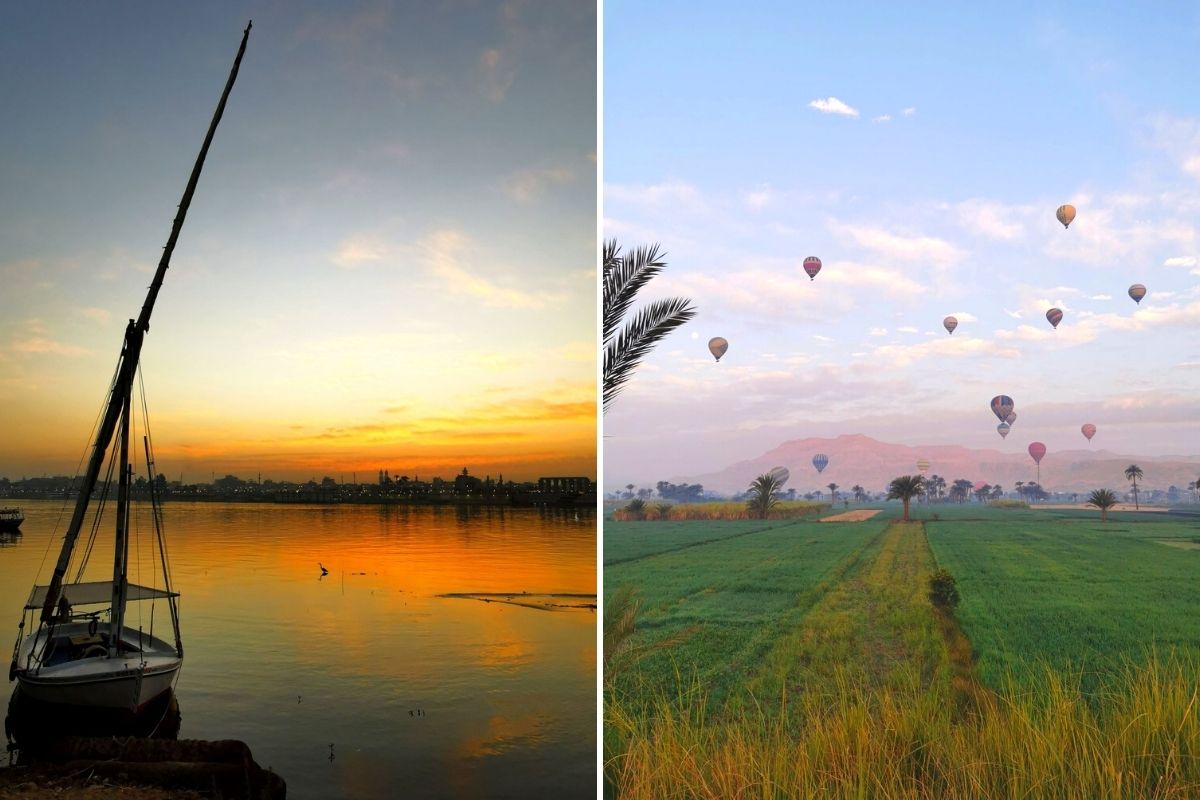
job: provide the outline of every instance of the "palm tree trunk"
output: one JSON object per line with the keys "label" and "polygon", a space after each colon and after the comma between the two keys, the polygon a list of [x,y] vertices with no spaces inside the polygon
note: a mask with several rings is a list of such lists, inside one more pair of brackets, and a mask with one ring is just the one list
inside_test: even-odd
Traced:
{"label": "palm tree trunk", "polygon": [[903,521],[908,522],[909,520],[909,498],[903,498]]}

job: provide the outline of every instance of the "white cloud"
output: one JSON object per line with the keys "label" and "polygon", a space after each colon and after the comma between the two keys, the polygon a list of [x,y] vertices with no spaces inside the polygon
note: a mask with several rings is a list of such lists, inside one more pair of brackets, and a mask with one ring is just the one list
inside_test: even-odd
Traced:
{"label": "white cloud", "polygon": [[746,193],[743,198],[746,205],[752,209],[759,210],[770,204],[773,198],[773,194],[769,186],[761,186],[752,191]]}
{"label": "white cloud", "polygon": [[906,235],[889,232],[880,228],[830,220],[827,226],[833,234],[844,241],[850,241],[891,261],[919,262],[941,268],[947,268],[960,262],[965,257],[965,252],[944,239],[923,235]]}
{"label": "white cloud", "polygon": [[892,120],[892,116],[888,114],[885,114],[872,118],[871,122],[875,123],[888,122]]}
{"label": "white cloud", "polygon": [[918,328],[911,326],[902,326],[897,328],[897,331],[903,333],[918,333]]}
{"label": "white cloud", "polygon": [[1031,210],[1028,206],[1014,207],[983,200],[970,200],[957,205],[957,214],[960,224],[969,231],[995,240],[1010,241],[1023,236],[1025,232],[1025,226],[1014,217],[1027,216]]}
{"label": "white cloud", "polygon": [[1164,266],[1171,267],[1195,267],[1198,263],[1198,259],[1193,256],[1168,257],[1163,263]]}
{"label": "white cloud", "polygon": [[965,322],[977,322],[978,318],[969,312],[961,311],[956,311],[947,316],[954,316],[960,323]]}
{"label": "white cloud", "polygon": [[914,116],[918,110],[914,107],[907,107],[902,110],[902,114],[909,117]]}
{"label": "white cloud", "polygon": [[1017,310],[1011,310],[1004,307],[1004,312],[1009,316],[1016,319],[1022,319],[1023,317],[1022,313]]}
{"label": "white cloud", "polygon": [[888,332],[887,328],[877,327],[873,327],[868,330],[868,335],[876,337],[886,336]]}
{"label": "white cloud", "polygon": [[818,334],[814,334],[813,337],[815,339],[822,342],[830,342],[835,341],[831,338],[823,335]]}
{"label": "white cloud", "polygon": [[108,322],[111,317],[111,313],[106,309],[94,307],[80,309],[81,315],[98,323],[104,324]]}
{"label": "white cloud", "polygon": [[828,113],[858,117],[860,112],[836,97],[831,96],[823,99],[817,99],[810,102],[809,106],[823,113]]}
{"label": "white cloud", "polygon": [[1112,295],[1100,294],[1088,296],[1088,299],[1100,301],[1106,301],[1112,299]]}
{"label": "white cloud", "polygon": [[1018,358],[1021,354],[1020,349],[1014,346],[1001,346],[987,339],[959,336],[953,337],[945,336],[914,344],[898,345],[894,344],[884,345],[875,349],[873,355],[885,360],[891,366],[903,367],[930,357],[949,358],[983,357]]}

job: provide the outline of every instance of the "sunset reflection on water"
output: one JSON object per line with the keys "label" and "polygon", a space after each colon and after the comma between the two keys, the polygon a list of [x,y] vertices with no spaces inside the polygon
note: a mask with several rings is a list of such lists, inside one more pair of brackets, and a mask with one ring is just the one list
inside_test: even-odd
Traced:
{"label": "sunset reflection on water", "polygon": [[[165,508],[174,581],[180,593],[185,661],[178,689],[183,738],[244,739],[258,762],[284,775],[291,797],[395,797],[407,797],[590,796],[595,788],[595,610],[550,611],[436,595],[452,593],[596,593],[596,519],[590,511],[439,507],[173,503]],[[27,517],[21,542],[0,552],[0,598],[13,626],[48,545],[51,551],[40,580],[45,581],[59,543],[51,540],[59,503],[22,502]],[[131,550],[148,582],[152,554],[146,541]],[[91,576],[104,572],[112,543],[98,541]],[[131,609],[131,624],[149,626],[149,606]]]}

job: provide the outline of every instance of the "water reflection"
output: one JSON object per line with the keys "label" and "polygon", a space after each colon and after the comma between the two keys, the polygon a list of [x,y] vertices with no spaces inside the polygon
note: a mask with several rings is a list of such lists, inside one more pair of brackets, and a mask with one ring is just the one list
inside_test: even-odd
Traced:
{"label": "water reflection", "polygon": [[[593,796],[595,789],[595,612],[591,608],[548,612],[514,604],[440,597],[445,594],[595,596],[595,517],[585,510],[487,507],[230,505],[173,503],[165,508],[174,580],[181,592],[181,623],[186,656],[177,692],[188,713],[180,735],[185,738],[238,739],[248,742],[258,763],[283,775],[294,797],[394,797],[401,786],[406,797]],[[47,502],[26,509],[25,543],[0,551],[0,625],[6,608],[14,627],[52,533],[59,504]],[[153,568],[143,548],[142,569]]]}

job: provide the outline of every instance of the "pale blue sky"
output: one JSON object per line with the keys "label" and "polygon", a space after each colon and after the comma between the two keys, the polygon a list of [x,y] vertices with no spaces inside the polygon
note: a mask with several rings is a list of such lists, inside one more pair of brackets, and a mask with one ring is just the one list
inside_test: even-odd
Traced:
{"label": "pale blue sky", "polygon": [[[590,2],[266,2],[5,4],[0,21],[0,274],[5,307],[0,336],[0,430],[20,426],[23,436],[0,441],[0,475],[71,472],[116,359],[124,320],[136,313],[248,18],[254,21],[248,49],[160,297],[143,360],[163,422],[160,442],[180,464],[164,470],[304,477],[367,468],[457,472],[464,464],[517,477],[586,471],[594,455],[594,424],[582,412],[595,393],[596,8]],[[567,419],[570,430],[542,425],[539,419]]]}
{"label": "pale blue sky", "polygon": [[[1200,228],[1200,98],[1188,77],[1200,73],[1200,4],[1157,4],[1152,20],[1118,3],[958,4],[710,4],[609,2],[605,4],[604,231],[629,246],[656,240],[668,251],[668,269],[644,292],[647,299],[677,292],[695,300],[700,315],[659,347],[604,419],[606,483],[645,482],[720,468],[788,439],[862,432],[902,444],[951,443],[1021,452],[1035,438],[1055,449],[1101,448],[1127,453],[1200,455],[1200,426],[1192,409],[1200,387]],[[1000,392],[1015,397],[1019,419],[1007,441],[997,436],[987,400]],[[729,338],[729,353],[716,365],[705,349],[710,336]],[[1058,204],[1076,205],[1078,220],[1066,231],[1053,218]],[[813,283],[800,270],[805,256],[821,256],[825,268]],[[1053,303],[1067,315],[1055,332],[1042,316]],[[1135,281],[1150,287],[1140,308],[1125,293]],[[1078,430],[1090,420],[1100,429],[1090,446]],[[961,319],[953,338],[940,325],[949,313]]]}

